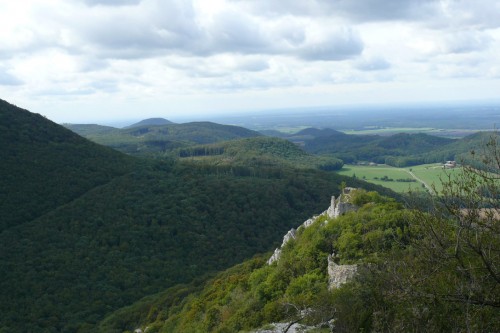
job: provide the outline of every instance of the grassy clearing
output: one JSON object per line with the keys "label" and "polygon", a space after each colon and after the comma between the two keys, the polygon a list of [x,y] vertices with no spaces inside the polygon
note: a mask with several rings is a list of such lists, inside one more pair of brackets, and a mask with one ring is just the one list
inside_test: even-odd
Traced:
{"label": "grassy clearing", "polygon": [[[447,174],[453,175],[457,173],[460,169],[444,170],[440,164],[428,164],[404,168],[397,168],[386,165],[369,166],[351,165],[345,165],[338,173],[342,175],[351,176],[355,176],[368,182],[383,186],[391,189],[397,192],[406,192],[410,189],[415,190],[425,190],[420,181],[424,182],[428,186],[435,185],[438,192],[442,189],[441,179],[447,179]],[[411,175],[410,171],[420,180],[415,182],[398,182],[397,179],[404,179],[415,178]],[[384,176],[389,179],[393,179],[393,181],[383,181]]]}
{"label": "grassy clearing", "polygon": [[426,164],[424,165],[415,166],[411,168],[413,173],[419,178],[429,185],[434,184],[438,192],[442,190],[442,181],[448,179],[449,174],[452,178],[460,172],[461,172],[461,168],[449,169],[443,169],[441,164]]}
{"label": "grassy clearing", "polygon": [[482,130],[480,129],[448,129],[426,128],[415,128],[407,127],[409,128],[401,127],[398,128],[394,127],[383,127],[379,128],[367,128],[360,130],[340,130],[346,134],[367,135],[376,135],[374,134],[383,135],[392,135],[400,133],[423,133],[431,135],[453,138],[461,138],[467,135],[475,133]]}

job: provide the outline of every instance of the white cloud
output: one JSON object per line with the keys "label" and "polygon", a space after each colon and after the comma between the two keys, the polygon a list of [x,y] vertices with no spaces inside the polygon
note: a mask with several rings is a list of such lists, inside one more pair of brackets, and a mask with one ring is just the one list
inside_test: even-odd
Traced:
{"label": "white cloud", "polygon": [[16,86],[21,85],[24,83],[20,79],[15,76],[4,70],[0,67],[0,85],[11,86]]}
{"label": "white cloud", "polygon": [[135,5],[139,4],[142,0],[83,0],[84,3],[91,6],[101,5],[102,6],[118,6],[131,5]]}
{"label": "white cloud", "polygon": [[[301,100],[297,94],[308,94],[305,100],[314,100],[316,90],[317,104],[333,103],[326,92],[350,91],[345,96],[357,96],[352,101],[361,100],[368,91],[387,102],[389,92],[383,91],[391,81],[395,99],[436,98],[426,87],[446,83],[450,85],[450,98],[457,95],[456,86],[463,90],[457,96],[475,98],[486,98],[499,87],[500,49],[500,0],[305,0],[301,1],[237,0],[23,0],[23,2],[0,1],[0,98],[15,98],[17,103],[54,110],[66,105],[60,101],[71,99],[78,103],[91,100],[94,107],[101,101],[148,101],[148,107],[159,110],[153,103],[166,103],[166,99],[191,106],[177,105],[177,109],[193,108],[193,112],[211,108],[195,99],[214,101],[218,98],[246,105],[258,105],[252,100],[258,92],[261,103],[286,106]],[[464,81],[482,88],[465,90]],[[233,109],[238,106],[221,103],[224,108]],[[441,88],[440,97],[446,95]]]}
{"label": "white cloud", "polygon": [[465,31],[463,32],[457,32],[445,37],[444,46],[445,52],[452,53],[466,53],[480,51],[487,49],[493,40],[488,34],[482,32],[472,31]]}
{"label": "white cloud", "polygon": [[365,71],[377,71],[389,69],[391,65],[388,61],[381,57],[372,57],[370,58],[362,59],[356,63],[355,67],[360,70]]}
{"label": "white cloud", "polygon": [[324,33],[323,36],[321,32],[313,32],[308,35],[306,43],[299,49],[299,56],[306,60],[345,60],[359,55],[363,49],[363,43],[357,33],[350,28],[338,29],[340,30]]}

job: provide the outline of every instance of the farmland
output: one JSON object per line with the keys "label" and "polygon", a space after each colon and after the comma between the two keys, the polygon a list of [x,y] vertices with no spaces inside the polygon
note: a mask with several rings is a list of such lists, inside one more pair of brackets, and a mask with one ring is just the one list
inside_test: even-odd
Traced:
{"label": "farmland", "polygon": [[405,168],[397,168],[386,165],[377,165],[373,166],[363,165],[345,165],[338,173],[342,175],[351,176],[379,185],[389,188],[397,192],[407,192],[409,189],[414,190],[422,190],[434,186],[438,192],[442,189],[441,179],[446,180],[448,175],[454,176],[461,168],[453,169],[443,169],[441,164],[426,164]]}

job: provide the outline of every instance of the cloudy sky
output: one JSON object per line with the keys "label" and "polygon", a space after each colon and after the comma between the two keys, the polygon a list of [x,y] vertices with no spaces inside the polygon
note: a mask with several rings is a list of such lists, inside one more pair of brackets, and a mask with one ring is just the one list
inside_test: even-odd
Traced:
{"label": "cloudy sky", "polygon": [[294,107],[417,102],[421,101],[500,100],[500,0],[155,0],[0,0],[0,98],[59,122],[92,122],[116,119],[137,119],[155,116],[170,118],[191,115],[202,115]]}

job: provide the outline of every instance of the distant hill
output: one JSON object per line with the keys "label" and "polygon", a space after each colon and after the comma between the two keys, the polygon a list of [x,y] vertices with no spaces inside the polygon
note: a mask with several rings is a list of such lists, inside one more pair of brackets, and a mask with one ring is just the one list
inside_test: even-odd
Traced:
{"label": "distant hill", "polygon": [[331,156],[318,156],[307,153],[295,144],[287,140],[273,137],[256,137],[243,139],[227,141],[208,145],[195,146],[179,149],[177,153],[179,157],[195,162],[204,163],[210,163],[216,165],[235,165],[258,166],[285,166],[299,168],[315,168],[323,170],[337,170],[341,169],[343,165],[342,161]]}
{"label": "distant hill", "polygon": [[294,136],[305,136],[303,135],[314,137],[314,138],[319,137],[328,137],[336,135],[339,136],[343,136],[347,135],[342,132],[338,131],[328,128],[324,129],[310,128],[306,128],[294,134]]}
{"label": "distant hill", "polygon": [[401,133],[390,135],[347,134],[331,129],[307,128],[293,134],[278,133],[274,131],[264,132],[269,135],[286,139],[299,145],[306,151],[314,155],[330,155],[340,159],[346,163],[353,163],[369,161],[399,167],[456,160],[458,161],[465,160],[472,163],[469,152],[483,145],[491,136],[493,132],[478,132],[459,139],[440,137],[422,133],[409,134]]}
{"label": "distant hill", "polygon": [[442,160],[450,159],[450,154],[442,155],[437,156],[431,153],[435,151],[445,152],[445,147],[453,143],[458,140],[453,139],[438,137],[420,133],[418,134],[411,134],[401,133],[390,136],[370,135],[358,135],[336,134],[328,136],[319,136],[312,139],[304,141],[304,149],[310,153],[319,154],[333,154],[347,163],[355,163],[358,161],[372,161],[378,163],[383,163],[395,166],[404,166],[436,162],[441,162]]}
{"label": "distant hill", "polygon": [[119,129],[114,127],[95,124],[61,124],[65,127],[83,137],[94,135],[108,135],[114,132],[119,131]]}
{"label": "distant hill", "polygon": [[282,138],[286,138],[290,135],[289,134],[281,132],[277,130],[259,130],[259,134],[260,132],[262,135],[274,137]]}
{"label": "distant hill", "polygon": [[[0,212],[2,227],[0,234],[0,314],[0,330],[14,332],[93,332],[97,322],[112,311],[178,283],[186,283],[217,271],[278,245],[284,232],[327,205],[331,194],[337,194],[342,181],[347,181],[354,186],[360,186],[363,182],[316,170],[301,170],[290,166],[198,165],[168,160],[152,160],[135,158],[95,144],[40,116],[0,100]],[[247,130],[208,123],[184,125],[199,129],[221,130],[221,135],[254,134]],[[371,188],[382,188],[363,184]]]}
{"label": "distant hill", "polygon": [[165,125],[146,125],[129,127],[122,129],[115,129],[92,125],[76,125],[66,126],[81,135],[97,143],[108,146],[128,154],[137,155],[143,155],[152,154],[169,151],[180,147],[184,147],[201,144],[206,144],[229,140],[244,138],[262,136],[258,132],[237,126],[223,125],[210,122],[189,122],[191,123],[176,124],[172,123]]}
{"label": "distant hill", "polygon": [[163,118],[148,118],[133,124],[125,127],[126,128],[130,128],[148,126],[158,126],[170,124],[173,124],[173,122]]}

